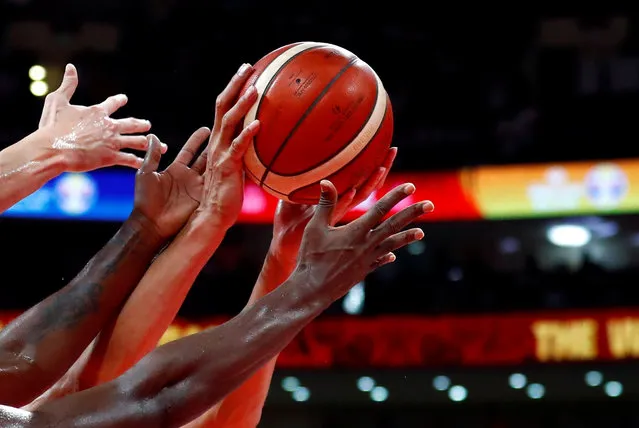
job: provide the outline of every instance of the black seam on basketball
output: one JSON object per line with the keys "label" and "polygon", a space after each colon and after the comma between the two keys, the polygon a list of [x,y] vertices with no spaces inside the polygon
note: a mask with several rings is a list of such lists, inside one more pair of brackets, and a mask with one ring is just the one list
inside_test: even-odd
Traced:
{"label": "black seam on basketball", "polygon": [[[275,79],[280,73],[281,70],[293,60],[301,54],[318,48],[323,47],[323,45],[315,46],[311,46],[297,53],[290,58],[281,65],[271,77],[264,90],[261,97],[256,110],[255,119],[259,119],[259,115],[261,106],[264,99],[273,83]],[[258,159],[263,165],[267,165],[260,157],[257,147],[256,142],[259,137],[259,134],[255,137],[254,142],[256,148],[255,152]],[[274,61],[279,57],[279,55],[265,67],[265,69]],[[293,48],[299,45],[291,46],[291,50]],[[287,51],[283,51],[280,56],[283,54]],[[264,180],[260,180],[261,183]]]}
{"label": "black seam on basketball", "polygon": [[[292,177],[303,174],[312,170],[322,165],[328,161],[347,148],[349,145],[359,134],[365,127],[372,116],[376,108],[377,104],[377,98],[380,94],[379,93],[379,84],[376,83],[375,96],[375,101],[372,106],[366,119],[361,126],[347,142],[333,153],[324,157],[324,159],[309,167],[303,170],[292,173],[275,173],[278,175],[284,177]],[[266,171],[272,172],[269,167]],[[364,146],[363,151],[366,146]]]}
{"label": "black seam on basketball", "polygon": [[272,166],[282,152],[285,147],[299,127],[335,83],[358,59],[355,55],[329,82],[306,110],[300,119],[296,123],[281,144],[269,164],[267,166],[259,183],[263,183],[270,171],[271,166]]}
{"label": "black seam on basketball", "polygon": [[[347,167],[358,159],[365,152],[368,147],[375,139],[379,133],[382,128],[385,121],[388,110],[390,104],[387,93],[383,93],[387,98],[387,102],[385,108],[383,118],[374,134],[363,149],[350,161],[341,168],[331,174],[332,176],[338,173]],[[286,194],[279,191],[269,186],[263,182],[259,185],[264,188],[267,188],[273,192],[283,196],[290,197],[291,194],[300,189],[295,189],[292,193]],[[313,185],[319,183],[317,182],[305,186],[301,188],[309,187]],[[345,189],[343,194],[338,195],[341,196],[352,189]],[[251,173],[252,177],[256,177],[255,175]]]}
{"label": "black seam on basketball", "polygon": [[261,184],[259,184],[259,178],[248,168],[244,168],[244,171],[254,179],[257,185],[261,187]]}
{"label": "black seam on basketball", "polygon": [[[274,193],[287,197],[289,197],[292,193],[286,194],[275,189],[265,184],[261,184],[260,187],[268,189]],[[314,202],[316,201],[309,198],[301,198],[301,201],[308,201],[308,204],[311,204],[311,201]],[[346,189],[343,193],[339,194],[338,193],[338,198],[341,197],[350,191],[352,189]],[[303,187],[308,187],[314,184],[315,184],[319,183],[317,182]],[[300,189],[293,190],[293,194],[296,191]],[[252,176],[255,177],[255,175],[251,173]],[[303,202],[295,202],[298,203],[305,203]]]}

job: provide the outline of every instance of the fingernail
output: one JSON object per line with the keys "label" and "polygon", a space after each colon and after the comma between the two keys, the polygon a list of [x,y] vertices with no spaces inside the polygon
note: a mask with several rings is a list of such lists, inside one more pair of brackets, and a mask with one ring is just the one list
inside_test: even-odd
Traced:
{"label": "fingernail", "polygon": [[431,201],[427,201],[423,203],[421,209],[422,207],[423,212],[426,213],[432,212],[434,209],[434,205]]}
{"label": "fingernail", "polygon": [[251,85],[247,90],[245,93],[244,97],[247,98],[249,98],[253,96],[257,93],[256,87],[253,85]]}
{"label": "fingernail", "polygon": [[260,122],[259,120],[255,120],[249,124],[248,128],[251,132],[255,131],[259,128],[260,124]]}
{"label": "fingernail", "polygon": [[391,262],[391,263],[395,261],[396,261],[396,257],[395,254],[391,253],[389,257],[389,262]]}
{"label": "fingernail", "polygon": [[424,232],[420,229],[414,233],[414,237],[416,240],[420,240],[424,238]]}
{"label": "fingernail", "polygon": [[72,64],[67,64],[65,67],[65,72],[70,72],[72,68],[71,65]]}
{"label": "fingernail", "polygon": [[241,77],[243,77],[249,70],[251,66],[249,65],[251,64],[244,63],[246,64],[242,64],[238,71],[238,75]]}
{"label": "fingernail", "polygon": [[411,183],[404,185],[404,192],[408,195],[410,195],[414,193],[416,189],[414,185]]}
{"label": "fingernail", "polygon": [[327,180],[322,180],[320,183],[321,191],[323,192],[327,192],[329,189],[329,185]]}
{"label": "fingernail", "polygon": [[161,146],[163,150],[167,150],[168,148],[167,144],[163,143],[161,143]]}

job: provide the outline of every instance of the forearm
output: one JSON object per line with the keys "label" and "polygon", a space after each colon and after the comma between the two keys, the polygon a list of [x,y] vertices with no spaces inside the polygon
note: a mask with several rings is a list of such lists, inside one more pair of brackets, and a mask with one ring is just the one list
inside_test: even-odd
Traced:
{"label": "forearm", "polygon": [[[260,420],[263,406],[266,399],[274,370],[277,357],[276,355],[253,375],[219,403],[189,425],[188,428],[254,428]],[[276,251],[277,245],[272,245],[267,254],[264,264],[252,293],[248,305],[252,304],[282,284],[291,274],[295,267],[295,257],[284,257]]]}
{"label": "forearm", "polygon": [[66,396],[79,391],[79,381],[81,373],[88,361],[95,344],[95,340],[84,350],[82,354],[75,362],[69,370],[51,387],[36,399],[22,408],[25,410],[33,411],[40,407],[46,403]]}
{"label": "forearm", "polygon": [[[129,378],[131,383],[140,384],[140,391],[161,391],[159,396],[170,413],[166,414],[167,426],[179,426],[197,417],[244,382],[261,367],[276,356],[293,338],[297,333],[329,305],[329,301],[314,299],[305,289],[305,283],[293,277],[276,290],[261,299],[225,324],[162,346],[146,357],[124,376]],[[162,383],[153,383],[158,379],[162,379]]]}
{"label": "forearm", "polygon": [[188,225],[183,230],[153,263],[128,299],[112,325],[100,335],[98,343],[82,376],[81,387],[83,389],[112,380],[123,373],[156,347],[159,340],[174,319],[196,278],[220,244],[225,234],[225,230],[212,230],[204,232]]}
{"label": "forearm", "polygon": [[121,305],[142,276],[161,243],[150,227],[146,226],[138,219],[131,216],[108,243],[68,285],[26,312],[0,332],[0,350],[14,354],[17,359],[30,362],[33,369],[21,373],[23,380],[18,384],[0,384],[0,402],[19,406],[31,401],[49,387],[67,371]]}
{"label": "forearm", "polygon": [[62,157],[52,146],[49,142],[49,137],[43,129],[31,134],[20,141],[0,151],[0,213],[4,212],[13,205],[42,187],[45,183],[64,172],[64,165]]}

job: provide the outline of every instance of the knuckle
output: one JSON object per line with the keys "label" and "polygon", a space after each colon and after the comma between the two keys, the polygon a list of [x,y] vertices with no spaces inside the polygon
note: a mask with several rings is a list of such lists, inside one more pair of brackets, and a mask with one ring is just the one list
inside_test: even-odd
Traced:
{"label": "knuckle", "polygon": [[374,213],[379,216],[382,217],[386,214],[387,211],[386,206],[384,203],[379,203],[374,206]]}
{"label": "knuckle", "polygon": [[225,104],[225,99],[222,93],[216,98],[215,105],[216,110],[220,111],[224,106]]}
{"label": "knuckle", "polygon": [[229,111],[224,114],[222,118],[222,122],[223,126],[230,127],[232,124],[233,119],[233,115],[231,111]]}
{"label": "knuckle", "polygon": [[388,224],[388,229],[390,234],[396,234],[400,232],[401,230],[401,224],[395,220],[391,220]]}
{"label": "knuckle", "polygon": [[238,139],[235,139],[231,144],[229,150],[229,154],[232,156],[239,154],[240,149],[239,148],[239,143]]}

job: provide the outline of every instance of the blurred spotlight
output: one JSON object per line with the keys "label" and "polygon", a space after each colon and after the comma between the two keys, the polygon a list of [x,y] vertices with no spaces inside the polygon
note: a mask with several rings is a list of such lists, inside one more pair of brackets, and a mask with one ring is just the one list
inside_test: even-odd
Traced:
{"label": "blurred spotlight", "polygon": [[604,386],[604,391],[608,396],[612,397],[616,397],[620,396],[623,392],[623,386],[620,382],[614,381],[609,381],[611,382],[607,382]]}
{"label": "blurred spotlight", "polygon": [[365,376],[364,377],[360,377],[357,381],[357,386],[360,391],[364,392],[368,392],[372,391],[375,386],[375,381],[371,377]]}
{"label": "blurred spotlight", "polygon": [[533,383],[529,385],[528,386],[526,390],[527,395],[532,399],[538,399],[542,398],[545,394],[545,387],[542,385],[537,383]]}
{"label": "blurred spotlight", "polygon": [[353,315],[361,314],[364,306],[365,294],[364,283],[363,281],[354,286],[350,290],[342,300],[342,306],[345,313]]}
{"label": "blurred spotlight", "polygon": [[585,381],[588,386],[595,387],[601,385],[601,384],[603,380],[603,376],[601,372],[597,371],[590,371],[586,373],[585,377]]}
{"label": "blurred spotlight", "polygon": [[298,402],[303,402],[307,401],[310,397],[310,392],[308,388],[304,387],[298,387],[297,389],[292,392],[292,399]]}
{"label": "blurred spotlight", "polygon": [[457,267],[451,268],[448,273],[448,277],[449,281],[455,282],[459,281],[463,279],[463,273],[461,269]]}
{"label": "blurred spotlight", "polygon": [[300,383],[299,379],[295,377],[290,376],[282,379],[281,383],[281,387],[286,391],[288,392],[292,392],[299,388],[301,384]]}
{"label": "blurred spotlight", "polygon": [[408,253],[415,256],[422,254],[425,250],[425,246],[424,242],[420,241],[416,241],[407,246],[407,251]]}
{"label": "blurred spotlight", "polygon": [[514,254],[520,250],[520,244],[519,240],[513,237],[506,237],[500,241],[499,247],[501,252],[504,254]]}
{"label": "blurred spotlight", "polygon": [[466,399],[468,394],[466,388],[462,386],[458,385],[454,385],[456,386],[453,386],[449,389],[448,394],[449,398],[453,401],[458,402],[462,401]]}
{"label": "blurred spotlight", "polygon": [[388,397],[389,393],[387,389],[384,387],[380,386],[376,386],[371,390],[370,394],[371,400],[375,401],[376,402],[381,402],[385,401]]}
{"label": "blurred spotlight", "polygon": [[582,247],[588,244],[591,239],[591,232],[583,226],[575,225],[557,225],[549,228],[547,232],[547,238],[554,245],[562,247]]}
{"label": "blurred spotlight", "polygon": [[47,83],[43,81],[33,81],[30,85],[30,90],[33,95],[39,97],[45,96],[48,92],[49,88]]}
{"label": "blurred spotlight", "polygon": [[446,376],[436,376],[433,380],[433,386],[436,390],[441,391],[447,390],[450,386],[450,379]]}
{"label": "blurred spotlight", "polygon": [[527,380],[526,376],[520,373],[515,373],[510,375],[509,380],[509,384],[511,388],[516,389],[521,389],[525,387],[527,382]]}
{"label": "blurred spotlight", "polygon": [[29,70],[29,76],[31,80],[36,81],[40,81],[46,78],[47,72],[45,68],[43,66],[39,65],[33,65]]}

